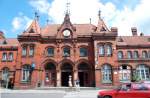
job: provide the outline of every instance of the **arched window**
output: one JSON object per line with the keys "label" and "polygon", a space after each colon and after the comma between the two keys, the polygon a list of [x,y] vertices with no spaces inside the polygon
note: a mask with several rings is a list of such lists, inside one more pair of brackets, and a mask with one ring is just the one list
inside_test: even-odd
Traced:
{"label": "arched window", "polygon": [[68,47],[64,47],[63,52],[63,56],[65,57],[69,57],[70,55],[70,48]]}
{"label": "arched window", "polygon": [[123,59],[123,52],[122,51],[118,51],[118,55],[117,53],[118,57],[118,59]]}
{"label": "arched window", "polygon": [[142,57],[144,58],[148,58],[148,54],[147,51],[142,51]]}
{"label": "arched window", "polygon": [[136,58],[140,58],[139,57],[138,51],[134,51],[133,53],[133,57],[136,59]]}
{"label": "arched window", "polygon": [[100,56],[104,56],[105,54],[105,52],[104,45],[100,45],[99,48],[99,54]]}
{"label": "arched window", "polygon": [[29,55],[29,56],[33,56],[34,54],[34,46],[30,46]]}
{"label": "arched window", "polygon": [[106,64],[102,66],[102,82],[105,83],[111,83],[112,81],[112,70],[110,65]]}
{"label": "arched window", "polygon": [[143,64],[139,65],[138,66],[136,69],[137,74],[138,78],[140,78],[142,80],[149,80],[150,78],[150,68],[147,66]]}
{"label": "arched window", "polygon": [[22,56],[26,56],[27,54],[27,46],[23,46],[22,49]]}
{"label": "arched window", "polygon": [[106,45],[106,52],[107,56],[111,56],[112,54],[112,46],[110,45]]}
{"label": "arched window", "polygon": [[2,61],[6,61],[7,59],[7,53],[4,52],[2,55]]}
{"label": "arched window", "polygon": [[9,77],[9,70],[6,66],[4,69],[3,67],[2,74],[2,80],[7,81],[7,80]]}
{"label": "arched window", "polygon": [[54,56],[54,48],[52,47],[48,47],[47,50],[47,56]]}
{"label": "arched window", "polygon": [[22,68],[22,81],[25,82],[29,82],[31,78],[30,73],[31,75],[30,71],[31,69],[30,65],[24,65]]}
{"label": "arched window", "polygon": [[119,67],[119,77],[120,81],[131,81],[131,67],[127,65],[123,65]]}
{"label": "arched window", "polygon": [[82,48],[84,47],[80,48],[80,56],[82,57],[86,57],[88,53],[86,52],[88,52],[87,49],[88,48]]}
{"label": "arched window", "polygon": [[130,59],[132,58],[132,52],[131,51],[127,51],[127,58]]}
{"label": "arched window", "polygon": [[13,52],[9,53],[9,61],[13,61],[13,53],[11,53]]}

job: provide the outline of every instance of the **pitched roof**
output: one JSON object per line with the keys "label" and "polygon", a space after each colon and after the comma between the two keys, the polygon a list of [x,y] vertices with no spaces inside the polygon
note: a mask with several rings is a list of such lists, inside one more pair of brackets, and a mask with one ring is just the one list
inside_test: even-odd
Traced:
{"label": "pitched roof", "polygon": [[18,40],[15,38],[8,38],[6,39],[0,39],[0,46],[18,46],[19,44]]}
{"label": "pitched roof", "polygon": [[[97,27],[91,24],[74,24],[72,25],[76,28],[76,32],[74,32],[78,35],[90,35],[93,34],[91,33],[95,31],[93,30]],[[58,28],[62,25],[60,24],[50,24],[41,29],[41,35],[44,36],[56,36],[56,35],[58,31]]]}
{"label": "pitched roof", "polygon": [[128,45],[131,46],[129,45],[133,46],[144,45],[150,45],[150,36],[119,36],[121,37],[117,37],[117,45],[120,46]]}

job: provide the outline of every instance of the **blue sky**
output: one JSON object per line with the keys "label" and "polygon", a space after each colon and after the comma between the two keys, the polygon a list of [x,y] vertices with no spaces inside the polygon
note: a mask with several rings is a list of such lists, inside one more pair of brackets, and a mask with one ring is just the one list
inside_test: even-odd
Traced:
{"label": "blue sky", "polygon": [[[70,3],[70,8],[71,15],[70,15],[72,23],[89,23],[89,18],[92,18],[92,24],[97,24],[97,16],[98,10],[102,10],[102,15],[101,15],[108,27],[112,27],[113,26],[118,27],[119,33],[119,35],[131,35],[130,28],[134,26],[138,27],[138,33],[142,32],[146,35],[149,35],[150,28],[148,27],[150,24],[149,19],[150,21],[150,11],[147,10],[150,9],[150,8],[148,4],[150,4],[150,0],[68,0]],[[66,4],[67,0],[0,0],[0,30],[4,32],[6,37],[9,38],[16,38],[18,34],[21,34],[30,24],[34,18],[34,14],[38,9],[38,13],[40,17],[39,21],[41,26],[47,25],[46,24],[46,20],[49,19],[49,23],[62,23],[64,16],[64,15],[66,8]]]}

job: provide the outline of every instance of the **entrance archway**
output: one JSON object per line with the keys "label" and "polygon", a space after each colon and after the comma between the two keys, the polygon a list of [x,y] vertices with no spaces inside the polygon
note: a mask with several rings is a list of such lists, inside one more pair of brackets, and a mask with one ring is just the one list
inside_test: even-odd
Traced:
{"label": "entrance archway", "polygon": [[52,63],[50,62],[46,64],[45,67],[45,86],[53,86],[51,87],[56,86],[56,66]]}
{"label": "entrance archway", "polygon": [[[67,86],[68,88],[69,84],[68,86],[69,78],[70,75],[73,76],[73,69],[72,65],[68,63],[64,63],[61,68],[61,73],[62,71],[61,76],[61,85],[63,86]],[[73,80],[73,77],[72,78]]]}
{"label": "entrance archway", "polygon": [[86,63],[80,63],[78,66],[78,75],[80,86],[83,87],[91,86],[90,83],[91,85],[90,80],[91,82],[91,76],[89,75],[93,73],[91,73],[92,69],[90,69],[89,65]]}

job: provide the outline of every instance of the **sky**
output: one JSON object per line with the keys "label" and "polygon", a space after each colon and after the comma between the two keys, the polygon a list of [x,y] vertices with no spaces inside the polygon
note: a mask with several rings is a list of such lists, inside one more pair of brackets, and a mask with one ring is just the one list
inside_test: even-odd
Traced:
{"label": "sky", "polygon": [[150,35],[150,10],[149,12],[150,6],[150,0],[0,0],[0,31],[3,31],[7,39],[8,38],[15,38],[25,30],[27,29],[35,17],[35,12],[38,12],[40,26],[43,27],[47,24],[47,20],[49,20],[48,24],[60,24],[63,22],[64,16],[67,8],[65,3],[69,2],[70,4],[68,8],[70,12],[70,16],[72,24],[83,24],[90,23],[90,17],[91,19],[91,23],[95,25],[97,25],[98,21],[98,12],[100,9],[101,13],[101,17],[104,21],[108,28],[115,27],[119,28],[118,29],[118,35],[121,36],[130,36],[132,35],[131,31],[131,27],[137,27],[138,33],[139,35],[141,32],[145,35]]}

